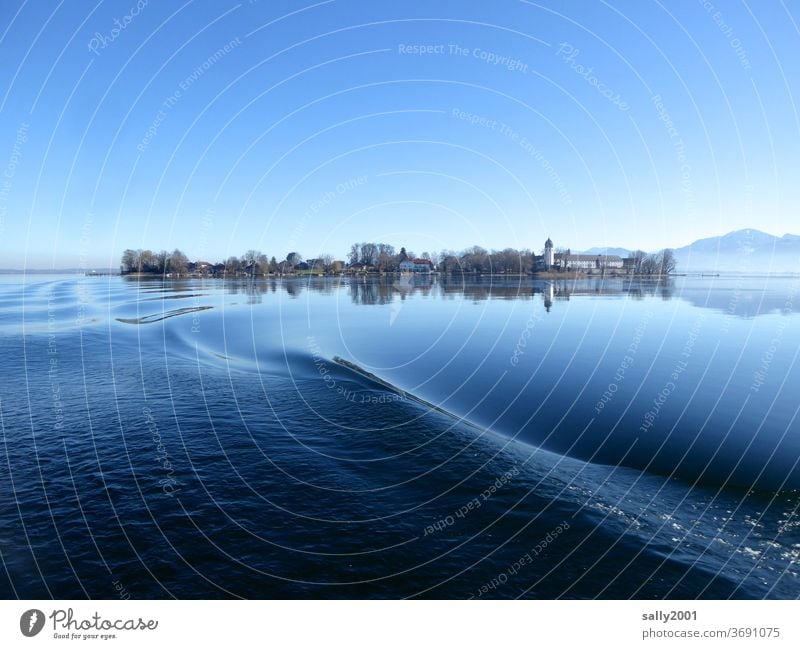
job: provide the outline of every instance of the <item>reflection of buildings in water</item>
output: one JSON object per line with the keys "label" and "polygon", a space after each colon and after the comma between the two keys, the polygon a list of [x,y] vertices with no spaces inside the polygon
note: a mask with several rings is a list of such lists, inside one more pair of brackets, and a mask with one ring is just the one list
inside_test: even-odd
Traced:
{"label": "reflection of buildings in water", "polygon": [[626,278],[534,279],[529,277],[461,276],[416,274],[403,276],[367,277],[320,277],[298,278],[207,279],[193,278],[167,280],[159,277],[123,277],[123,281],[139,283],[141,292],[172,294],[221,288],[223,292],[232,295],[244,294],[249,304],[261,303],[263,293],[284,291],[294,299],[307,290],[317,293],[331,294],[346,288],[355,304],[388,304],[417,294],[445,299],[466,299],[476,302],[489,299],[528,300],[540,295],[547,313],[560,301],[567,301],[573,296],[594,296],[625,297],[637,300],[653,297],[669,300],[676,296],[697,308],[707,308],[742,318],[750,318],[763,314],[800,312],[800,301],[795,297],[800,290],[800,278],[777,278],[769,279],[756,277],[672,278],[664,279]]}
{"label": "reflection of buildings in water", "polygon": [[390,304],[396,298],[403,300],[409,295],[416,293],[423,295],[430,295],[434,287],[434,281],[430,275],[410,275],[397,278],[355,278],[348,280],[348,284],[352,301],[357,304],[381,305]]}
{"label": "reflection of buildings in water", "polygon": [[[298,297],[306,290],[329,295],[346,287],[354,304],[384,305],[416,295],[453,299],[459,298],[476,302],[490,299],[513,300],[528,300],[540,297],[547,312],[575,296],[594,296],[625,297],[637,300],[654,297],[669,300],[676,296],[696,307],[713,309],[734,316],[748,318],[767,313],[800,311],[800,301],[789,298],[798,291],[792,289],[800,280],[767,287],[763,280],[728,278],[705,282],[683,282],[676,290],[675,279],[617,278],[585,278],[566,280],[541,280],[524,277],[475,277],[418,274],[401,276],[347,278],[342,277],[223,281],[224,291],[233,295],[243,293],[251,304],[260,302],[262,293],[283,290],[291,297]],[[178,292],[198,289],[195,281],[148,282],[147,287],[151,292]]]}
{"label": "reflection of buildings in water", "polygon": [[398,295],[400,300],[404,301],[408,295],[415,293],[419,293],[426,296],[430,295],[434,287],[433,279],[431,275],[427,274],[403,274],[400,278],[393,282],[392,286],[394,293]]}
{"label": "reflection of buildings in water", "polygon": [[433,286],[434,279],[432,275],[428,274],[403,274],[398,280],[394,282],[394,286],[400,290],[406,291],[411,290],[418,289],[421,291],[429,291]]}
{"label": "reflection of buildings in water", "polygon": [[[540,294],[548,313],[556,301],[568,301],[572,296],[599,295],[631,295],[635,297],[658,294],[668,300],[672,294],[672,288],[663,282],[649,282],[620,279],[584,279],[559,281],[535,280],[528,278],[475,278],[418,275],[401,277],[397,279],[383,278],[355,278],[347,280],[352,301],[359,304],[388,304],[394,299],[403,300],[412,295],[435,295],[442,298],[457,297],[477,302],[490,299],[519,300],[532,299]],[[318,290],[314,285],[309,285],[310,290]]]}
{"label": "reflection of buildings in water", "polygon": [[553,283],[549,283],[542,293],[545,309],[549,313],[552,306],[553,305],[554,295],[555,292]]}
{"label": "reflection of buildings in water", "polygon": [[564,280],[539,280],[524,278],[516,278],[505,280],[494,277],[481,281],[450,280],[440,284],[440,291],[445,294],[452,293],[476,301],[487,299],[530,299],[537,295],[541,295],[545,308],[549,312],[556,301],[567,301],[573,296],[630,296],[639,298],[650,295],[658,295],[665,299],[671,299],[673,292],[672,280],[649,280],[618,278],[607,278]]}
{"label": "reflection of buildings in water", "polygon": [[290,297],[297,298],[306,290],[323,294],[332,294],[346,286],[354,303],[369,305],[383,305],[415,295],[466,299],[477,302],[489,299],[516,300],[529,300],[540,294],[548,313],[556,301],[569,300],[572,295],[627,295],[638,299],[656,294],[665,299],[671,299],[673,290],[671,281],[617,278],[606,278],[562,280],[539,280],[526,277],[477,277],[436,275],[417,273],[379,277],[322,277],[270,279],[260,278],[217,280],[135,280],[147,285],[148,292],[166,292],[173,293],[198,289],[197,282],[207,289],[211,282],[222,287],[224,292],[230,295],[245,295],[249,304],[261,303],[264,293],[282,290]]}
{"label": "reflection of buildings in water", "polygon": [[548,313],[554,301],[569,301],[572,296],[625,296],[637,299],[656,295],[668,300],[673,296],[674,285],[671,279],[650,280],[646,279],[583,279],[552,282],[547,289],[543,290],[543,299]]}

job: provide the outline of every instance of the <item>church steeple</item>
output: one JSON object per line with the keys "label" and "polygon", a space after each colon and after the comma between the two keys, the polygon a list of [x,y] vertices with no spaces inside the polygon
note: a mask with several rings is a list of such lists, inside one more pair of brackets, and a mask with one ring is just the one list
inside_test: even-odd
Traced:
{"label": "church steeple", "polygon": [[553,244],[552,240],[548,237],[545,243],[544,252],[544,265],[546,270],[550,270],[550,268],[554,265]]}

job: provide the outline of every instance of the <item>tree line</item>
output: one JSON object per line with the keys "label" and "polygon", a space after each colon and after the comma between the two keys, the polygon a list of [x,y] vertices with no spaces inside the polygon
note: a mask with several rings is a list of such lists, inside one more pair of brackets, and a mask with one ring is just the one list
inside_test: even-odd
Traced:
{"label": "tree line", "polygon": [[293,272],[297,270],[311,270],[321,272],[341,272],[344,268],[344,263],[336,260],[330,255],[322,255],[316,259],[305,260],[299,252],[289,252],[284,260],[278,261],[274,256],[270,257],[255,249],[248,250],[241,257],[231,256],[224,261],[213,263],[200,261],[190,262],[188,258],[181,250],[153,252],[147,249],[126,249],[122,255],[120,269],[122,274],[136,273],[155,274],[182,274],[202,272],[212,274],[253,275],[282,274]]}
{"label": "tree line", "polygon": [[137,272],[144,273],[186,273],[190,263],[188,257],[181,251],[177,249],[170,253],[166,251],[154,252],[150,250],[134,250],[128,249],[123,252],[121,263],[121,273]]}
{"label": "tree line", "polygon": [[[414,252],[408,251],[403,246],[397,253],[393,245],[384,243],[367,242],[353,243],[347,256],[350,267],[375,270],[381,272],[398,272],[403,261],[410,260],[418,258]],[[429,261],[435,265],[437,261],[437,253],[422,252],[419,258]]]}
{"label": "tree line", "polygon": [[633,274],[650,276],[665,275],[673,273],[676,268],[676,261],[673,250],[669,249],[665,249],[657,253],[649,254],[639,250],[634,251],[631,255]]}
{"label": "tree line", "polygon": [[[219,275],[242,275],[261,276],[269,274],[291,274],[299,271],[332,274],[348,271],[398,272],[403,261],[416,259],[416,254],[401,247],[398,252],[392,244],[370,242],[352,243],[346,262],[325,254],[313,259],[304,259],[299,252],[293,251],[280,261],[274,256],[270,257],[255,249],[248,250],[241,257],[231,256],[219,263],[191,262],[181,250],[155,252],[146,249],[124,250],[121,262],[121,273],[175,274],[200,273]],[[502,250],[488,250],[479,246],[473,246],[462,251],[422,252],[419,258],[427,260],[442,273],[473,273],[528,274],[536,270],[539,258],[529,249],[506,248]],[[657,253],[649,254],[639,250],[631,253],[629,269],[635,274],[649,276],[666,275],[674,272],[676,265],[673,250],[665,249]]]}
{"label": "tree line", "polygon": [[526,274],[534,271],[536,264],[535,255],[528,249],[519,250],[512,248],[489,251],[479,246],[473,246],[460,252],[445,251],[440,254],[439,268],[442,272],[453,273],[495,273]]}
{"label": "tree line", "polygon": [[[402,247],[398,253],[392,244],[364,242],[351,245],[348,261],[336,260],[331,254],[322,254],[318,258],[306,259],[297,251],[290,252],[280,262],[275,256],[269,257],[258,250],[250,249],[242,257],[230,256],[225,261],[214,263],[189,262],[187,256],[180,250],[155,252],[145,249],[128,249],[123,252],[121,263],[121,274],[137,273],[158,274],[182,274],[200,271],[198,264],[205,266],[202,270],[215,274],[248,274],[252,275],[283,274],[304,271],[327,273],[339,273],[347,268],[385,272],[398,271],[402,261],[415,258],[415,254]],[[421,257],[435,264],[438,256],[423,252]]]}

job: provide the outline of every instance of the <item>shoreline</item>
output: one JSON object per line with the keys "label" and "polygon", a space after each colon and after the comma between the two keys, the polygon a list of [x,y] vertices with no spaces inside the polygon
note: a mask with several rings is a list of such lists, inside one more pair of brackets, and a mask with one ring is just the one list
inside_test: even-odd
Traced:
{"label": "shoreline", "polygon": [[[345,272],[336,274],[316,273],[267,274],[261,275],[211,275],[189,274],[171,276],[155,273],[120,273],[112,274],[86,273],[85,276],[115,276],[136,279],[182,280],[193,279],[246,280],[259,281],[277,279],[338,278],[382,278],[386,277],[397,278],[482,278],[560,280],[589,279],[667,279],[680,276],[687,276],[687,274],[649,275],[618,273],[589,273],[578,271],[544,271],[528,273],[481,273],[477,272],[461,273],[444,273],[437,271],[429,273],[391,272]],[[698,276],[720,276],[716,274],[698,274]]]}

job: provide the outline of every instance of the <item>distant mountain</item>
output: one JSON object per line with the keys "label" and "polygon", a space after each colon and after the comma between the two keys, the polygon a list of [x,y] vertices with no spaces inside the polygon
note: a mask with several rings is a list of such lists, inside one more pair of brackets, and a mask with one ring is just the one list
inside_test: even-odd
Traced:
{"label": "distant mountain", "polygon": [[[674,249],[677,265],[677,272],[729,272],[752,273],[781,272],[800,272],[800,235],[788,234],[779,237],[754,229],[737,230],[721,236],[701,239],[681,248]],[[592,247],[583,254],[602,255],[617,255],[624,258],[630,256],[632,250],[616,247]]]}
{"label": "distant mountain", "polygon": [[731,272],[800,272],[800,236],[789,234],[779,237],[754,229],[744,229],[720,236],[698,240],[684,247],[675,249],[678,272],[714,271]]}

